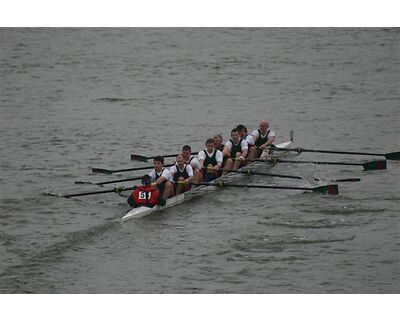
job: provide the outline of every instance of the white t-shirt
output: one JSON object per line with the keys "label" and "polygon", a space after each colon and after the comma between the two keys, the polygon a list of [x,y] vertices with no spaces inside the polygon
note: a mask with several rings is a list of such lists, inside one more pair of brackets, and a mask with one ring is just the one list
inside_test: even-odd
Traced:
{"label": "white t-shirt", "polygon": [[199,160],[195,157],[191,156],[191,158],[189,158],[189,162],[184,162],[187,164],[191,165],[192,169],[195,168],[199,169]]}
{"label": "white t-shirt", "polygon": [[[253,137],[254,144],[256,141],[260,136],[258,129],[253,130],[251,134]],[[267,135],[267,139],[274,137],[275,137],[275,132],[271,130],[270,129],[268,133],[268,129],[267,131],[268,135]],[[265,138],[266,136],[261,134],[261,138]]]}
{"label": "white t-shirt", "polygon": [[[243,151],[248,149],[248,144],[246,140],[244,139],[242,139],[241,143],[241,147],[242,151],[243,153]],[[233,146],[231,141],[229,140],[223,144],[229,149],[227,150],[231,151],[232,147]]]}
{"label": "white t-shirt", "polygon": [[[164,168],[163,167],[161,176],[165,177],[167,180],[168,181],[173,181],[170,171],[166,168]],[[154,168],[149,174],[149,175],[151,178],[152,182],[156,181],[156,172]],[[159,172],[158,174],[160,174]]]}
{"label": "white t-shirt", "polygon": [[[185,165],[184,171],[185,169],[189,177],[193,176],[193,169],[191,165]],[[177,171],[177,168],[175,164],[173,167],[172,165],[169,169],[171,176],[173,177]]]}
{"label": "white t-shirt", "polygon": [[247,134],[245,138],[245,139],[248,144],[248,146],[253,146],[255,142],[255,141],[252,135],[248,134]]}
{"label": "white t-shirt", "polygon": [[[208,157],[212,157],[214,150],[210,155],[207,150],[203,150],[198,153],[198,160],[205,160],[206,158],[206,152],[208,156]],[[216,159],[217,163],[220,162],[222,163],[223,159],[223,153],[221,151],[217,150],[216,155]]]}

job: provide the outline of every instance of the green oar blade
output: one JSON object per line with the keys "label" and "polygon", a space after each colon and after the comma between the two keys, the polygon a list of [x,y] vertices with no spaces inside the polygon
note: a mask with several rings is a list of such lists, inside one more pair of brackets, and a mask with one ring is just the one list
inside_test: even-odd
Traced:
{"label": "green oar blade", "polygon": [[385,170],[387,167],[387,161],[385,160],[378,160],[369,162],[363,164],[364,171],[377,170]]}
{"label": "green oar blade", "polygon": [[337,179],[331,181],[333,182],[358,182],[362,180],[359,178],[340,178],[342,179]]}
{"label": "green oar blade", "polygon": [[94,173],[98,173],[111,174],[113,173],[113,171],[105,169],[97,168],[92,168],[92,172]]}
{"label": "green oar blade", "polygon": [[400,152],[391,152],[393,153],[389,153],[385,154],[385,158],[388,160],[400,160]]}
{"label": "green oar blade", "polygon": [[145,162],[146,162],[151,158],[144,156],[135,154],[131,154],[131,160],[135,160]]}
{"label": "green oar blade", "polygon": [[338,193],[338,185],[336,184],[332,184],[330,185],[326,185],[313,188],[312,192],[316,192],[333,195],[337,195]]}

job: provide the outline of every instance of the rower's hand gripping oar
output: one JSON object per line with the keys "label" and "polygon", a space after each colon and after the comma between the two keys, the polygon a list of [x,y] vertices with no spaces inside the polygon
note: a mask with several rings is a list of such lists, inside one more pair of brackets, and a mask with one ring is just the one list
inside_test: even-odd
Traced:
{"label": "rower's hand gripping oar", "polygon": [[[131,160],[135,160],[139,161],[146,162],[149,160],[155,159],[154,158],[154,156],[146,156],[135,154],[131,154]],[[160,155],[164,158],[175,157],[179,154],[168,154],[166,155]],[[195,152],[194,152],[190,154],[192,155],[196,155],[199,153]]]}
{"label": "rower's hand gripping oar", "polygon": [[305,152],[323,153],[336,154],[342,154],[357,155],[376,156],[380,156],[384,157],[388,160],[400,160],[400,152],[382,153],[372,153],[358,152],[346,151],[324,150],[309,149],[299,148],[280,148],[275,146],[271,146],[270,148],[271,150],[284,151],[291,151],[300,153]]}
{"label": "rower's hand gripping oar", "polygon": [[376,160],[368,162],[361,163],[347,162],[335,162],[313,161],[309,161],[303,160],[305,161],[297,160],[288,160],[275,158],[273,159],[249,159],[249,161],[254,162],[261,162],[284,163],[298,163],[308,164],[331,165],[354,166],[362,166],[364,171],[375,170],[384,170],[387,168],[387,164],[386,160]]}
{"label": "rower's hand gripping oar", "polygon": [[223,187],[227,187],[250,188],[255,188],[274,189],[297,190],[302,190],[316,192],[333,195],[338,195],[338,184],[333,184],[315,187],[307,187],[285,186],[268,185],[236,184],[228,183],[220,181],[220,182],[208,182],[190,183],[193,185],[198,186],[203,185],[208,186]]}
{"label": "rower's hand gripping oar", "polygon": [[41,193],[45,195],[64,197],[67,198],[74,197],[90,195],[99,194],[116,192],[114,193],[120,193],[124,191],[133,190],[137,188],[136,186],[133,187],[126,187],[128,188],[120,187],[116,187],[112,189],[97,191],[88,192],[71,194],[61,195],[53,193],[46,193],[48,192]]}

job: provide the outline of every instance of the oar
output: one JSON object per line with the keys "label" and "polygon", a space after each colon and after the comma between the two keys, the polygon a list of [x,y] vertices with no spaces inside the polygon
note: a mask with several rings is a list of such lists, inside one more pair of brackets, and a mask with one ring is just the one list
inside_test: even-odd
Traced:
{"label": "oar", "polygon": [[284,163],[302,163],[309,164],[332,165],[355,166],[362,166],[364,171],[373,170],[385,170],[387,166],[387,164],[386,160],[376,160],[368,162],[361,163],[347,162],[334,162],[312,161],[290,160],[278,159],[250,159],[249,161],[267,162]]}
{"label": "oar", "polygon": [[[149,156],[151,157],[135,154],[131,154],[131,160],[135,160],[139,161],[146,162],[149,160],[151,160],[155,157],[153,156]],[[169,154],[165,155],[160,155],[164,158],[173,157],[175,157],[179,154]],[[194,152],[190,154],[193,155],[199,154],[196,152]]]}
{"label": "oar", "polygon": [[[218,170],[219,171],[233,173],[240,173],[248,175],[258,175],[276,177],[285,178],[298,179],[302,179],[302,177],[289,175],[277,174],[268,173],[258,172],[248,169],[244,170],[224,169],[222,168]],[[218,171],[216,170],[212,168],[207,168],[207,170],[208,172],[213,171]]]}
{"label": "oar", "polygon": [[[130,168],[124,169],[112,170],[97,168],[92,168],[92,172],[95,173],[101,173],[110,174],[122,172],[133,171],[144,170],[148,169],[152,169],[155,167],[153,166],[147,166],[145,167]],[[166,167],[174,165],[174,163],[172,164],[165,164],[164,167]]]}
{"label": "oar", "polygon": [[[276,177],[282,178],[297,179],[303,179],[303,177],[299,176],[288,175],[278,174],[265,173],[261,172],[257,172],[253,170],[247,169],[249,170],[242,170],[226,169],[222,169],[221,167],[220,171],[227,172],[240,173],[250,175],[258,175]],[[362,180],[359,178],[341,178],[343,179],[332,180],[332,182],[358,182]],[[215,171],[212,169],[206,169],[209,171]],[[316,181],[320,181],[320,179],[313,179]]]}
{"label": "oar", "polygon": [[275,150],[288,151],[293,151],[301,153],[302,152],[310,152],[321,153],[340,154],[359,155],[378,156],[382,156],[386,158],[388,160],[400,160],[400,152],[382,153],[369,153],[359,152],[345,151],[323,150],[310,149],[298,148],[279,148],[275,146],[271,146],[271,149]]}
{"label": "oar", "polygon": [[334,184],[327,185],[315,187],[314,188],[308,187],[283,186],[267,185],[263,185],[241,184],[235,184],[223,182],[208,182],[192,183],[192,185],[203,185],[207,186],[226,187],[252,188],[278,189],[297,190],[303,190],[322,193],[333,194],[338,195],[338,185]]}
{"label": "oar", "polygon": [[98,182],[81,181],[75,181],[75,184],[87,184],[103,186],[103,185],[108,184],[120,182],[131,181],[139,180],[143,177],[142,176],[138,176],[136,177],[128,178],[124,179],[114,180]]}
{"label": "oar", "polygon": [[71,194],[61,195],[60,195],[53,193],[44,193],[42,194],[53,196],[65,197],[66,198],[82,196],[89,195],[99,194],[117,192],[115,193],[119,193],[123,191],[133,190],[137,187],[135,186],[133,187],[126,187],[128,188],[120,187],[116,187],[112,189],[103,190],[99,191],[88,192]]}

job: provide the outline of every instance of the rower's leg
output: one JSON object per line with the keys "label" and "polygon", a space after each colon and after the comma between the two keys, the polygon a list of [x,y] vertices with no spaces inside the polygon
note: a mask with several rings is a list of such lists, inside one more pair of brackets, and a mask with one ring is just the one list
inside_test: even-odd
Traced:
{"label": "rower's leg", "polygon": [[163,198],[166,199],[167,199],[172,196],[173,186],[171,182],[169,181],[168,180],[165,184],[165,187],[163,193]]}
{"label": "rower's leg", "polygon": [[262,154],[263,150],[259,148],[258,147],[255,151],[255,157],[253,158],[260,158],[261,154]]}
{"label": "rower's leg", "polygon": [[[231,170],[233,167],[233,162],[232,158],[227,158],[225,164],[224,169],[226,169]],[[228,173],[226,172],[222,173],[224,174]]]}
{"label": "rower's leg", "polygon": [[256,157],[256,150],[254,146],[250,146],[252,147],[249,147],[247,159],[255,159]]}
{"label": "rower's leg", "polygon": [[192,182],[196,184],[198,184],[200,180],[201,174],[200,170],[196,169],[195,169],[193,174],[193,178]]}
{"label": "rower's leg", "polygon": [[[240,165],[241,167],[242,161],[240,160],[235,160],[233,164],[233,170],[235,170],[239,169]],[[236,156],[237,159],[241,154],[242,153],[237,153]]]}
{"label": "rower's leg", "polygon": [[[184,185],[182,184],[177,184],[176,189],[176,194],[178,194],[182,193],[184,189]],[[184,181],[184,179],[185,178],[181,177],[177,180],[180,181]]]}

